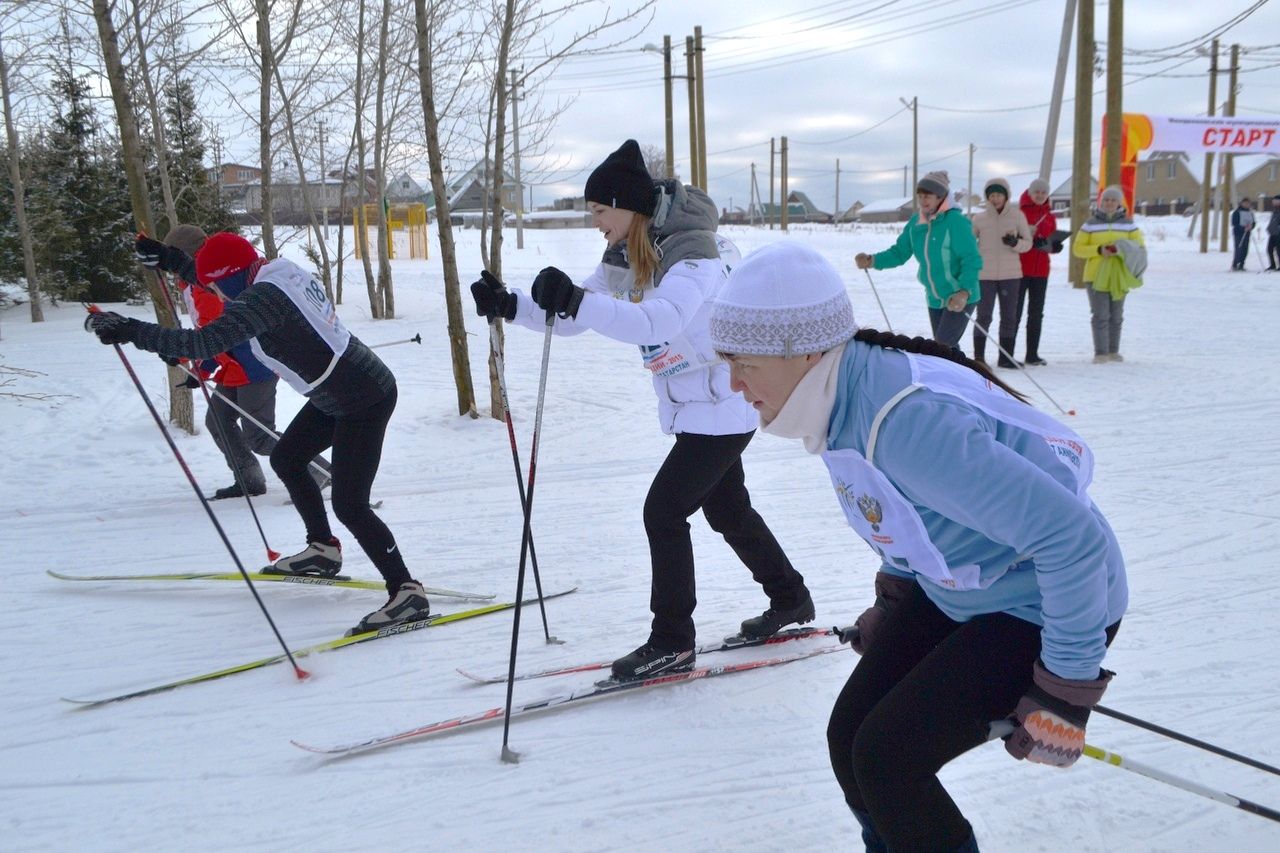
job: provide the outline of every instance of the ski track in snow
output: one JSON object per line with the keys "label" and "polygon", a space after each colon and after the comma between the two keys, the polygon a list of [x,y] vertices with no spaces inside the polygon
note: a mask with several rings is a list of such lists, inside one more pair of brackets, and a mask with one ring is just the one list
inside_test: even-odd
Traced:
{"label": "ski track in snow", "polygon": [[[506,685],[473,686],[452,669],[506,670],[511,614],[497,614],[301,659],[313,678],[297,683],[287,663],[96,709],[76,710],[58,700],[126,691],[277,653],[278,647],[247,590],[235,584],[70,584],[44,572],[130,573],[234,568],[114,354],[81,330],[82,309],[64,304],[33,327],[23,306],[3,313],[0,362],[46,372],[21,389],[75,395],[55,405],[0,400],[8,451],[0,484],[0,532],[8,587],[0,624],[7,646],[0,670],[0,846],[7,850],[342,850],[406,844],[449,850],[760,851],[858,847],[856,831],[829,770],[824,733],[830,707],[856,659],[844,653],[517,719],[510,736],[521,764],[499,763],[501,724],[326,763],[287,742],[344,743],[502,705]],[[1104,704],[1279,765],[1280,664],[1269,645],[1277,630],[1275,552],[1280,526],[1280,381],[1275,372],[1280,276],[1228,274],[1223,254],[1198,255],[1176,220],[1146,220],[1152,268],[1125,308],[1124,364],[1092,366],[1086,298],[1064,281],[1066,255],[1056,257],[1045,314],[1044,366],[1033,373],[1099,455],[1092,494],[1114,525],[1128,560],[1132,604],[1106,665],[1118,672]],[[522,614],[521,670],[611,658],[646,639],[649,563],[640,505],[670,439],[659,434],[651,388],[633,349],[590,334],[553,340],[535,494],[534,537],[545,590],[580,589],[545,606],[558,645],[545,645],[536,607]],[[505,424],[455,416],[438,262],[394,261],[399,319],[372,322],[356,288],[341,314],[369,344],[423,334],[423,345],[379,349],[401,385],[375,491],[416,575],[425,583],[513,596],[522,522]],[[1067,773],[1013,761],[992,744],[953,761],[940,774],[988,851],[1267,851],[1280,848],[1278,825],[1085,758]],[[820,625],[847,624],[870,602],[876,561],[844,524],[822,465],[795,444],[761,436],[745,460],[752,497],[813,589]],[[1276,778],[1096,714],[1088,727],[1094,745],[1279,809]],[[379,592],[259,584],[258,590],[291,647],[332,639],[384,600]],[[726,636],[767,603],[727,547],[696,517],[700,642]],[[825,251],[845,277],[859,319],[878,328],[881,311],[851,257],[889,244],[895,229],[797,229],[788,233],[727,229],[744,253],[770,240],[798,240]],[[582,278],[602,248],[595,231],[528,231],[526,251],[506,254],[507,281],[522,287],[551,262]],[[522,464],[527,468],[543,336],[511,327],[506,334],[507,376]],[[913,265],[872,275],[896,330],[919,335],[927,319]],[[255,504],[272,547],[287,553],[300,544],[303,528],[270,472],[268,494]],[[206,493],[230,481],[220,456],[206,434],[174,437]],[[247,569],[259,566],[264,547],[242,502],[213,504]],[[467,315],[472,373],[482,410],[487,407],[486,327]],[[517,704],[589,684],[598,673],[518,683]],[[161,411],[169,391],[155,356],[124,348]],[[475,231],[458,232],[464,282],[478,271]],[[1024,375],[1001,372],[1042,410],[1058,410]],[[372,579],[378,574],[351,542],[344,573]],[[285,425],[302,400],[282,385],[276,423]],[[743,660],[768,653],[746,648],[715,657]],[[111,307],[144,319],[150,308]],[[441,612],[470,606],[440,599]]]}

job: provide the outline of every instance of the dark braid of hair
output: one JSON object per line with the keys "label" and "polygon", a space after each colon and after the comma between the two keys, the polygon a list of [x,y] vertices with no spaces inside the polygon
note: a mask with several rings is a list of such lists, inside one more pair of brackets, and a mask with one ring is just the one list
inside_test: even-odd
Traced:
{"label": "dark braid of hair", "polygon": [[855,340],[885,348],[891,348],[916,354],[938,357],[965,366],[981,375],[986,380],[999,387],[1021,402],[1029,404],[1028,398],[1002,381],[985,363],[968,358],[959,349],[934,340],[880,331],[868,328],[861,328],[854,336]]}

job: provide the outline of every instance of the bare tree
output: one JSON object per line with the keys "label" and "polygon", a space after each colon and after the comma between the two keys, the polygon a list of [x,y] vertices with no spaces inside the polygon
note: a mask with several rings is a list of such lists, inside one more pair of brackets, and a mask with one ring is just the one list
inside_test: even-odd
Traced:
{"label": "bare tree", "polygon": [[456,252],[451,226],[448,192],[444,176],[439,120],[440,111],[437,107],[434,60],[438,43],[436,35],[439,31],[436,15],[437,4],[433,4],[429,15],[426,0],[414,0],[418,70],[432,189],[435,202],[436,219],[444,278],[447,324],[455,386],[457,390],[458,413],[477,417],[466,336],[463,320]]}
{"label": "bare tree", "polygon": [[[145,172],[145,156],[139,135],[136,117],[130,96],[118,44],[117,32],[109,0],[93,0],[93,10],[106,71],[116,112],[132,210],[138,230],[154,234],[154,228]],[[157,319],[162,326],[175,328],[180,325],[158,275],[145,277],[146,285],[151,295]],[[195,432],[192,399],[190,390],[176,391],[170,394],[170,418],[189,434]],[[169,386],[178,386],[184,376],[178,367],[168,367]]]}
{"label": "bare tree", "polygon": [[0,93],[2,97],[10,180],[14,202],[14,216],[23,253],[23,261],[32,322],[43,322],[42,300],[36,268],[32,239],[25,212],[25,191],[21,167],[21,155],[18,133],[15,125],[7,62],[4,51],[5,36],[0,30]]}

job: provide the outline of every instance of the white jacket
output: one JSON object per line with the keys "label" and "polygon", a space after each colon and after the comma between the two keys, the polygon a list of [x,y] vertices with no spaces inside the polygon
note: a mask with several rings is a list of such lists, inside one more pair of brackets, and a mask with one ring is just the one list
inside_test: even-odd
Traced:
{"label": "white jacket", "polygon": [[[651,371],[661,428],[665,434],[683,433],[724,435],[748,433],[758,427],[758,415],[742,396],[730,390],[728,366],[716,357],[711,345],[708,326],[713,300],[726,278],[720,259],[688,259],[676,262],[664,275],[659,287],[646,289],[639,303],[629,300],[635,277],[628,268],[600,264],[592,275],[579,284],[587,291],[575,318],[557,318],[553,327],[556,334],[573,335],[589,329],[619,341],[639,346],[641,366]],[[545,329],[545,314],[527,295],[513,288],[517,296],[516,324],[535,330]]]}

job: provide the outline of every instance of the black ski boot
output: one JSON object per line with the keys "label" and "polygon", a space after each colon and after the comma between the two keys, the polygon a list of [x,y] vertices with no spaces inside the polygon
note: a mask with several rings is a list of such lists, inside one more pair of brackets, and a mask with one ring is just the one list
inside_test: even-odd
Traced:
{"label": "black ski boot", "polygon": [[422,585],[414,580],[403,583],[382,607],[364,617],[359,624],[347,632],[346,637],[408,623],[430,618],[429,602]]}
{"label": "black ski boot", "polygon": [[804,624],[814,620],[816,614],[811,595],[806,591],[802,602],[795,607],[784,609],[769,608],[760,616],[748,619],[741,623],[741,635],[747,639],[754,640],[766,638],[775,634],[784,627],[790,624]]}
{"label": "black ski boot", "polygon": [[297,575],[332,578],[338,575],[342,562],[340,541],[335,537],[331,537],[327,542],[309,542],[304,550],[296,554],[283,558],[262,569],[262,574],[287,575]]}
{"label": "black ski boot", "polygon": [[[244,493],[238,481],[230,486],[218,489],[210,499],[213,500],[219,500],[244,497]],[[249,486],[249,495],[255,497],[265,494],[266,487],[265,483],[251,483]]]}
{"label": "black ski boot", "polygon": [[675,651],[668,651],[655,648],[651,643],[647,642],[633,652],[614,661],[612,665],[611,673],[614,678],[620,681],[627,681],[651,677],[659,674],[685,672],[693,669],[696,659],[695,650]]}

